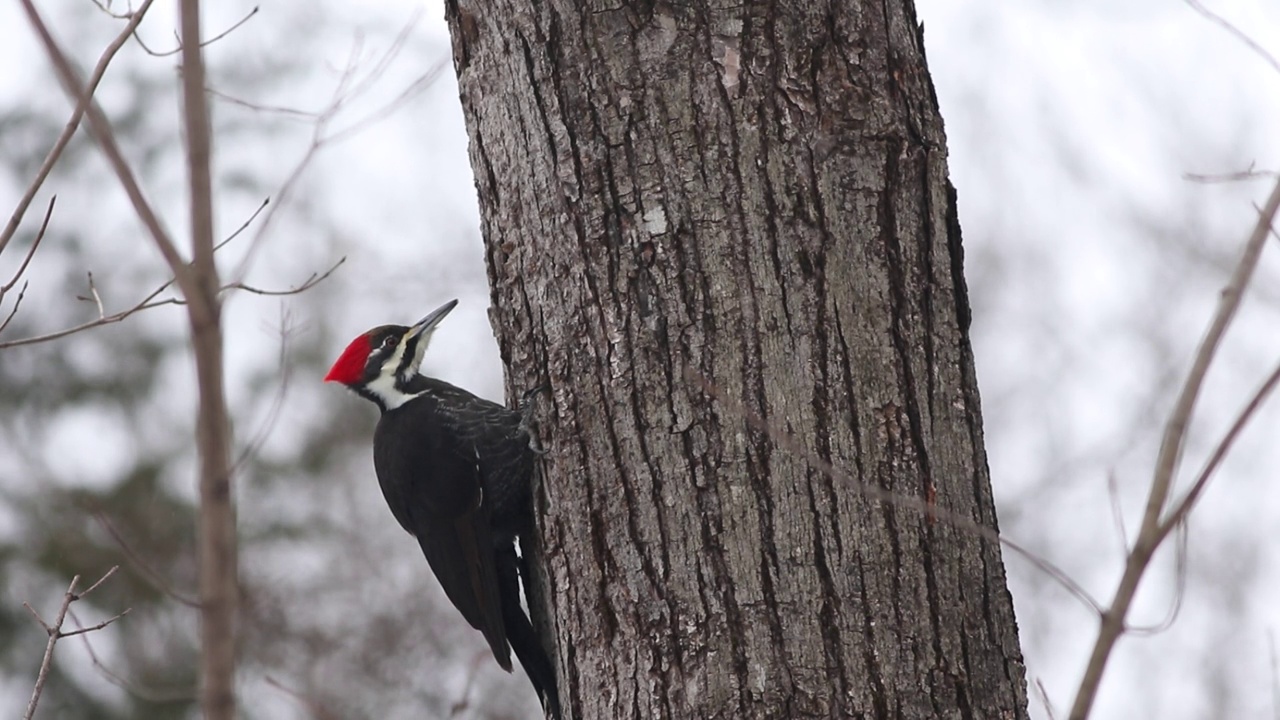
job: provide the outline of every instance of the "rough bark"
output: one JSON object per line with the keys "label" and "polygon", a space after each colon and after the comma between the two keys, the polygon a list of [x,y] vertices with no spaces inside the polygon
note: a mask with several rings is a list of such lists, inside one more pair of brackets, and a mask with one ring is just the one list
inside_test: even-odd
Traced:
{"label": "rough bark", "polygon": [[[962,526],[865,496],[861,484],[919,498],[993,529],[996,525],[982,436],[954,193],[948,183],[943,130],[911,2],[782,1],[767,3],[575,3],[568,0],[452,0],[447,6],[481,209],[494,308],[491,315],[513,391],[550,381],[553,399],[542,420],[546,479],[539,494],[545,599],[566,710],[576,718],[1025,718],[1025,673],[999,549]],[[832,477],[747,420],[761,415],[853,478]]]}

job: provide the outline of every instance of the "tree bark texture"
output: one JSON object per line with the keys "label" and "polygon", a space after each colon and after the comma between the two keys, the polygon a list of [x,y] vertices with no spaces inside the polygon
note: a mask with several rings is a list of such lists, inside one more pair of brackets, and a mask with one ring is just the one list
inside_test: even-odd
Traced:
{"label": "tree bark texture", "polygon": [[[943,129],[910,0],[709,3],[452,0],[446,4],[480,202],[496,329],[512,392],[549,382],[553,396],[542,414],[545,480],[538,494],[544,597],[566,710],[576,718],[1026,718],[1024,670],[999,548],[962,524],[866,496],[867,485],[907,496],[996,528],[971,349],[955,197],[948,180]],[[840,475],[813,466],[796,444],[831,462]],[[754,416],[785,431],[794,444],[767,433]]]}

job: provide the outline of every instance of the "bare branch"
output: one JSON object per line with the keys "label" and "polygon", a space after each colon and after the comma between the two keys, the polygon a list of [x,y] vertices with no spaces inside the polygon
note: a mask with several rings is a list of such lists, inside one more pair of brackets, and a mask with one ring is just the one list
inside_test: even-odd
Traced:
{"label": "bare branch", "polygon": [[1280,659],[1277,654],[1275,631],[1268,631],[1268,645],[1271,675],[1272,705],[1272,712],[1274,720],[1280,720]]}
{"label": "bare branch", "polygon": [[[82,634],[80,638],[95,668],[105,679],[129,693],[150,702],[165,703],[191,700],[195,698],[195,691],[190,689],[161,691],[143,687],[131,682],[112,671],[100,660],[89,639],[88,634]],[[71,614],[74,620],[74,611]]]}
{"label": "bare branch", "polygon": [[30,605],[24,604],[36,617],[48,636],[46,648],[33,690],[23,720],[31,720],[35,713],[50,670],[54,649],[59,637],[58,631],[63,623],[70,605],[74,598],[75,588],[81,576],[75,575],[72,580],[64,596],[53,626],[44,622]]}
{"label": "bare branch", "polygon": [[[114,56],[138,27],[154,0],[144,0],[140,7],[129,16],[129,21],[119,35],[109,44],[100,57],[86,86],[76,92],[78,98],[73,112],[14,211],[0,236],[0,252],[2,252],[15,233],[26,211],[78,128],[95,92]],[[23,0],[30,14],[35,12],[29,0]]]}
{"label": "bare branch", "polygon": [[50,199],[45,215],[32,244],[14,275],[8,283],[0,287],[0,302],[4,296],[23,276],[36,251],[44,238],[56,203],[57,196],[53,195]]}
{"label": "bare branch", "polygon": [[271,676],[264,677],[266,683],[280,691],[300,704],[317,720],[336,720],[336,716],[310,697],[288,687]]}
{"label": "bare branch", "polygon": [[214,247],[215,252],[221,249],[245,231],[259,216],[270,203],[270,197],[263,199],[263,201],[245,221],[233,232]]}
{"label": "bare branch", "polygon": [[[174,284],[175,279],[171,277],[139,301],[123,310],[109,315],[103,315],[103,304],[97,299],[100,316],[94,320],[46,334],[10,341],[0,342],[0,349],[42,343],[94,328],[119,322],[140,311],[168,305],[185,305],[186,301],[180,298],[167,298],[159,301],[155,299]],[[215,246],[215,251],[219,250],[243,233],[268,205],[268,198],[232,233]],[[9,316],[0,327],[1,333],[17,309],[17,302]],[[96,291],[91,284],[91,293],[94,297],[76,297],[83,300],[95,300]],[[225,286],[222,290],[233,289]],[[23,297],[20,293],[18,303]]]}
{"label": "bare branch", "polygon": [[1278,365],[1254,394],[1215,448],[1209,459],[1192,486],[1163,523],[1157,537],[1157,542],[1162,541],[1173,528],[1182,526],[1198,500],[1239,436],[1280,382],[1280,365]]}
{"label": "bare branch", "polygon": [[1037,677],[1034,686],[1044,709],[1049,720],[1055,720],[1056,714],[1050,697],[1044,685],[1042,678]]}
{"label": "bare branch", "polygon": [[264,290],[239,282],[230,283],[223,286],[222,290],[242,290],[254,294],[264,296],[286,296],[295,295],[305,291],[325,280],[337,270],[346,260],[345,255],[326,271],[320,274],[313,273],[299,286],[285,290]]}
{"label": "bare branch", "polygon": [[[1145,510],[1135,543],[1127,558],[1125,568],[1109,608],[1103,613],[1098,635],[1079,687],[1069,716],[1069,720],[1085,720],[1089,715],[1108,661],[1117,640],[1127,630],[1126,619],[1139,585],[1157,549],[1173,525],[1162,521],[1165,505],[1172,488],[1187,431],[1203,381],[1227,330],[1235,316],[1256,267],[1280,206],[1280,181],[1277,181],[1253,229],[1231,278],[1221,297],[1218,309],[1200,346],[1166,427],[1157,459]],[[1194,497],[1188,496],[1173,513],[1181,523],[1189,509]],[[1218,447],[1225,454],[1238,431],[1234,431]],[[1254,398],[1258,403],[1270,390],[1270,381]],[[1203,476],[1191,490],[1202,489],[1208,478]],[[1212,460],[1206,469],[1212,474],[1218,463]],[[1239,428],[1248,420],[1247,416],[1236,421]]]}
{"label": "bare branch", "polygon": [[470,708],[470,699],[481,664],[488,658],[488,653],[475,653],[469,665],[466,681],[460,697],[452,704],[449,717],[453,718],[458,717]]}
{"label": "bare branch", "polygon": [[72,603],[90,594],[117,571],[118,566],[114,566],[83,593],[77,593],[76,589],[80,579],[79,574],[73,577],[64,595],[53,624],[46,623],[29,603],[22,603],[32,614],[48,636],[45,652],[23,720],[32,720],[36,710],[50,671],[54,650],[58,640],[75,635],[79,635],[102,629],[129,612],[127,609],[119,615],[90,628],[83,628],[67,632],[62,630]]}
{"label": "bare branch", "polygon": [[0,342],[0,349],[40,343],[49,341],[94,328],[119,322],[136,313],[145,310],[166,305],[182,305],[186,302],[178,298],[168,298],[157,300],[156,298],[173,284],[174,280],[170,279],[154,290],[140,301],[124,310],[74,326],[46,334],[9,341]]}
{"label": "bare branch", "polygon": [[106,315],[103,303],[95,285],[92,272],[87,272],[90,297],[77,296],[78,300],[94,302],[97,308],[100,319],[105,317]]}
{"label": "bare branch", "polygon": [[192,261],[186,272],[174,270],[187,301],[199,401],[196,418],[196,443],[199,459],[199,530],[197,535],[200,607],[200,706],[205,720],[232,720],[236,714],[235,681],[236,618],[239,599],[237,540],[235,524],[231,427],[225,393],[219,271],[215,262],[215,245],[211,159],[212,142],[202,45],[199,0],[180,1],[183,121],[188,171]]}
{"label": "bare branch", "polygon": [[[201,47],[206,47],[228,36],[252,19],[260,10],[260,6],[254,6],[251,11],[224,31],[200,43]],[[155,51],[148,47],[135,32],[135,39],[146,53],[155,57],[165,57],[175,55],[181,52],[183,48],[179,37],[177,47],[171,50],[163,51]]]}
{"label": "bare branch", "polygon": [[98,523],[112,538],[125,554],[130,561],[141,573],[153,587],[182,604],[194,608],[199,608],[199,602],[173,589],[164,579],[161,574],[144,561],[132,547],[121,535],[114,525],[104,513],[94,509],[91,514]]}
{"label": "bare branch", "polygon": [[103,629],[118,620],[122,618],[130,612],[132,608],[127,608],[119,614],[92,626],[86,627],[82,627],[72,631],[59,633],[61,638],[71,637]]}
{"label": "bare branch", "polygon": [[251,110],[282,115],[310,121],[321,117],[322,113],[285,107],[262,104],[239,98],[207,86],[206,92],[218,99]]}
{"label": "bare branch", "polygon": [[1190,7],[1207,19],[1221,27],[1251,50],[1278,72],[1280,72],[1280,61],[1246,33],[1225,18],[1204,6],[1199,0],[1184,0]]}
{"label": "bare branch", "polygon": [[387,118],[400,107],[424,91],[434,83],[448,65],[448,58],[442,58],[412,82],[393,99],[342,130],[336,131],[327,136],[326,142],[339,142],[348,138]]}
{"label": "bare branch", "polygon": [[82,593],[74,598],[76,600],[80,599],[85,596],[91,593],[95,590],[118,571],[119,567],[118,565],[116,566],[112,566],[100,579]]}
{"label": "bare branch", "polygon": [[129,12],[121,13],[116,13],[110,9],[111,0],[107,0],[105,3],[101,0],[91,0],[99,9],[102,12],[112,18],[117,19],[124,19],[129,17]]}
{"label": "bare branch", "polygon": [[1280,177],[1280,172],[1255,170],[1255,166],[1252,162],[1247,170],[1229,173],[1215,174],[1184,173],[1183,178],[1192,182],[1207,183],[1213,183],[1236,182],[1257,179],[1267,179],[1274,180]]}
{"label": "bare branch", "polygon": [[25,292],[29,284],[24,281],[23,285],[15,302],[9,313],[0,325],[0,334],[7,327],[16,315],[25,296]]}
{"label": "bare branch", "polygon": [[155,211],[145,197],[130,166],[120,150],[109,121],[93,99],[82,89],[86,86],[79,80],[78,73],[54,38],[31,0],[21,0],[29,20],[43,44],[65,90],[71,98],[88,97],[83,113],[88,117],[90,130],[128,196],[138,216],[148,230],[183,291],[189,297],[192,293],[191,281],[187,278],[186,265]]}
{"label": "bare branch", "polygon": [[1108,473],[1107,484],[1111,508],[1122,555],[1127,554],[1128,544],[1128,535],[1125,524],[1119,493],[1117,480],[1114,471]]}

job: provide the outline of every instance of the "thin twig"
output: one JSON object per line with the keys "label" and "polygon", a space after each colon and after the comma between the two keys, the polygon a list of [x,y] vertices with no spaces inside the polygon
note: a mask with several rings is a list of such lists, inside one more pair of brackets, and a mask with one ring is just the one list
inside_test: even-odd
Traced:
{"label": "thin twig", "polygon": [[1278,72],[1280,72],[1280,61],[1246,33],[1222,16],[1207,8],[1198,0],[1184,0],[1190,7],[1207,19],[1221,27],[1251,50]]}
{"label": "thin twig", "polygon": [[[1108,661],[1117,641],[1127,630],[1126,619],[1139,585],[1156,551],[1172,526],[1162,522],[1167,499],[1171,491],[1186,435],[1203,381],[1227,330],[1235,316],[1255,269],[1280,205],[1280,182],[1278,180],[1263,208],[1228,284],[1222,294],[1218,309],[1200,346],[1166,427],[1154,471],[1146,507],[1135,543],[1126,560],[1125,568],[1108,609],[1102,613],[1099,631],[1069,715],[1069,720],[1086,720],[1090,713]],[[1186,498],[1174,512],[1181,520],[1190,509]],[[1218,466],[1213,462],[1210,472]]]}
{"label": "thin twig", "polygon": [[454,718],[459,716],[470,708],[470,697],[482,663],[488,658],[488,653],[478,652],[473,657],[469,665],[466,681],[459,699],[452,704],[449,717]]}
{"label": "thin twig", "polygon": [[72,603],[83,598],[99,587],[118,570],[118,566],[113,566],[96,582],[83,592],[77,593],[76,589],[81,576],[74,576],[65,592],[53,624],[46,623],[29,603],[24,602],[23,606],[28,609],[48,636],[46,647],[33,691],[22,720],[31,720],[35,713],[50,672],[54,650],[58,640],[75,635],[80,635],[102,629],[129,612],[128,609],[116,616],[93,627],[64,632],[63,627]]}
{"label": "thin twig", "polygon": [[140,556],[122,536],[114,525],[103,512],[95,510],[90,512],[98,523],[112,538],[125,554],[130,561],[141,573],[153,587],[182,604],[194,608],[199,608],[199,602],[173,589],[156,570],[145,561]]}
{"label": "thin twig", "polygon": [[1273,707],[1272,711],[1274,720],[1280,720],[1280,659],[1277,654],[1275,631],[1268,631],[1268,645],[1271,675],[1270,680],[1272,695],[1272,703]]}
{"label": "thin twig", "polygon": [[[138,27],[154,0],[146,0],[130,15],[129,21],[119,35],[109,44],[100,57],[87,84],[77,91],[78,97],[75,107],[63,130],[53,145],[0,235],[0,252],[2,252],[15,233],[26,211],[77,130],[95,92],[114,56]],[[25,5],[30,6],[29,0],[24,0]],[[29,13],[35,10],[31,7]]]}
{"label": "thin twig", "polygon": [[[119,322],[138,312],[167,305],[185,305],[186,301],[177,297],[155,300],[175,283],[175,279],[171,277],[139,301],[121,311],[107,315],[101,315],[103,307],[99,306],[100,317],[94,320],[53,332],[11,341],[0,342],[0,349],[42,343],[94,328]],[[215,246],[215,251],[220,250],[237,237],[241,235],[268,205],[269,200],[264,200],[246,220],[232,233]],[[9,317],[0,327],[1,332],[17,310],[17,302]],[[232,290],[236,288],[225,286],[220,291]],[[79,298],[89,300],[94,298]],[[17,300],[21,301],[21,294]]]}
{"label": "thin twig", "polygon": [[60,633],[60,637],[65,638],[92,632],[103,629],[118,620],[122,618],[130,612],[132,608],[127,608],[119,614],[92,626],[84,627],[72,631]]}
{"label": "thin twig", "polygon": [[1051,699],[1041,677],[1036,677],[1034,686],[1041,701],[1043,707],[1049,720],[1055,720],[1056,714]]}
{"label": "thin twig", "polygon": [[102,300],[98,292],[94,281],[92,271],[87,273],[90,297],[77,296],[77,300],[87,301],[91,301],[95,303],[100,319],[105,317],[106,315]]}
{"label": "thin twig", "polygon": [[299,692],[288,687],[271,676],[265,676],[265,682],[272,687],[280,691],[303,706],[316,720],[336,720],[336,716],[331,713],[322,705],[311,698]]}
{"label": "thin twig", "polygon": [[262,296],[284,296],[295,295],[305,291],[325,280],[337,270],[346,260],[345,255],[327,270],[319,274],[313,273],[299,286],[285,290],[267,290],[254,287],[241,282],[234,282],[223,286],[222,290],[240,290]]}
{"label": "thin twig", "polygon": [[1114,470],[1108,473],[1107,480],[1108,491],[1113,517],[1120,545],[1122,555],[1127,554],[1128,540],[1116,475]]}
{"label": "thin twig", "polygon": [[1258,179],[1265,179],[1274,180],[1280,177],[1280,172],[1274,171],[1264,171],[1256,170],[1252,162],[1246,170],[1228,173],[1216,174],[1184,173],[1183,178],[1189,181],[1203,183],[1216,183],[1235,182]]}
{"label": "thin twig", "polygon": [[240,280],[245,277],[258,249],[273,226],[276,215],[288,202],[307,169],[322,149],[332,143],[345,139],[387,116],[402,104],[433,83],[447,64],[443,61],[436,63],[387,104],[343,129],[331,131],[343,110],[364,93],[369,92],[406,45],[413,29],[422,18],[422,10],[415,10],[386,51],[381,54],[368,72],[361,74],[359,70],[363,36],[357,35],[329,102],[321,111],[315,112],[265,106],[227,96],[212,90],[207,90],[213,95],[250,108],[314,119],[310,143],[300,159],[275,194],[276,202],[266,214],[242,260],[229,276]]}
{"label": "thin twig", "polygon": [[0,325],[0,334],[4,331],[16,315],[24,298],[28,285],[25,280],[17,298],[13,306],[8,314]]}
{"label": "thin twig", "polygon": [[[228,36],[252,19],[260,10],[260,6],[254,6],[252,10],[224,31],[200,43],[201,47],[206,47]],[[155,51],[148,47],[143,41],[140,36],[135,33],[135,39],[146,53],[155,57],[166,57],[178,54],[183,50],[181,39],[177,37],[178,45],[174,49],[165,51]]]}
{"label": "thin twig", "polygon": [[[185,296],[190,297],[197,291],[188,276],[187,267],[161,220],[147,200],[131,168],[117,144],[110,121],[89,95],[84,112],[88,119],[90,131],[129,198],[139,218],[147,229],[175,277]],[[88,95],[78,73],[50,31],[31,0],[21,0],[30,22],[40,39],[64,89],[71,98],[78,99]]]}
{"label": "thin twig", "polygon": [[1162,541],[1172,529],[1182,525],[1241,433],[1280,382],[1280,365],[1278,365],[1254,394],[1215,448],[1209,459],[1194,483],[1161,526],[1157,541]]}
{"label": "thin twig", "polygon": [[171,278],[158,288],[137,303],[124,310],[77,325],[41,335],[33,336],[16,340],[0,342],[0,349],[40,343],[49,341],[94,328],[119,322],[136,313],[149,309],[166,305],[182,305],[186,302],[179,298],[168,298],[160,300],[155,299],[174,282]]}
{"label": "thin twig", "polygon": [[287,396],[293,375],[289,358],[290,316],[287,309],[282,305],[279,338],[278,365],[283,371],[270,404],[261,424],[249,437],[234,464],[236,470],[244,467],[260,450],[267,440],[277,421]]}
{"label": "thin twig", "polygon": [[45,236],[56,204],[57,196],[53,195],[50,199],[45,215],[32,244],[14,275],[8,283],[0,287],[0,301],[2,301],[5,294],[21,279],[28,267],[35,253]]}
{"label": "thin twig", "polygon": [[[93,647],[88,635],[84,634],[79,637],[96,670],[108,681],[129,693],[144,700],[155,703],[167,703],[192,700],[196,697],[195,690],[173,690],[161,691],[143,687],[131,682],[112,671],[101,661]],[[74,610],[70,613],[75,620]]]}

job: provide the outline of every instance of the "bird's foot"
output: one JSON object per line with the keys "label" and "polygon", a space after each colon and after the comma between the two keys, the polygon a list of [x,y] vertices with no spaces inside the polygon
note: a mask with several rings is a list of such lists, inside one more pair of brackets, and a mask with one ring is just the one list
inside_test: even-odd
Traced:
{"label": "bird's foot", "polygon": [[544,383],[526,391],[522,394],[518,406],[518,410],[521,416],[520,428],[529,438],[529,447],[536,455],[544,455],[548,452],[542,445],[537,436],[534,415],[538,395],[550,392],[550,386]]}

